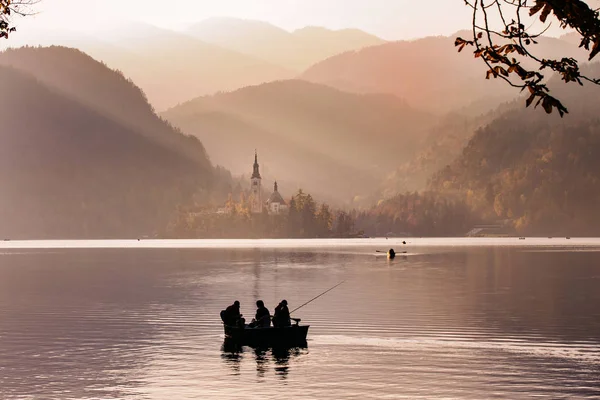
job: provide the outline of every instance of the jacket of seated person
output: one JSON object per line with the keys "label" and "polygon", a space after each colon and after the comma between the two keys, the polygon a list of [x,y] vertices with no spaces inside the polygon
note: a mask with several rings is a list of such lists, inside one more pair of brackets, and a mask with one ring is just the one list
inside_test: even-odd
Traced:
{"label": "jacket of seated person", "polygon": [[270,327],[271,322],[270,318],[270,314],[269,310],[265,307],[263,302],[259,300],[258,302],[257,300],[257,309],[255,317],[255,325],[258,327]]}
{"label": "jacket of seated person", "polygon": [[273,325],[279,327],[291,326],[290,313],[287,304],[287,300],[283,300],[275,309],[273,320]]}

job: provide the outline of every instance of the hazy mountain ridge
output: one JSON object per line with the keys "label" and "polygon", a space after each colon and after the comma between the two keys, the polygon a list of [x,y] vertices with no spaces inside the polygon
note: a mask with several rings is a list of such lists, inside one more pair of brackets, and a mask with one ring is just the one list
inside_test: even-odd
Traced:
{"label": "hazy mountain ridge", "polygon": [[279,66],[254,57],[207,43],[182,33],[166,30],[143,24],[136,24],[129,26],[121,26],[107,34],[102,34],[102,40],[122,48],[148,62],[140,64],[120,66],[120,58],[111,59],[111,53],[99,58],[105,60],[109,66],[120,69],[143,89],[158,110],[162,110],[201,95],[212,94],[221,91],[233,90],[250,85],[292,77],[294,73]]}
{"label": "hazy mountain ridge", "polygon": [[[198,135],[215,161],[238,173],[247,173],[254,148],[258,148],[262,160],[267,160],[272,173],[278,179],[296,182],[312,193],[332,192],[337,201],[348,201],[357,196],[366,196],[377,186],[382,176],[397,166],[399,158],[410,157],[422,144],[422,132],[436,120],[429,114],[409,107],[404,101],[389,95],[359,95],[343,92],[324,86],[301,81],[281,81],[242,89],[235,92],[199,98],[172,109],[163,114],[170,121],[188,133]],[[231,128],[232,121],[242,125],[235,129]],[[220,121],[215,121],[215,115],[219,116]]]}
{"label": "hazy mountain ridge", "polygon": [[163,110],[189,99],[226,90],[233,90],[250,85],[293,77],[296,73],[254,57],[207,43],[188,35],[140,23],[109,25],[100,30],[91,32],[80,37],[73,37],[70,33],[49,31],[49,38],[45,39],[46,33],[25,32],[10,42],[10,46],[35,45],[40,43],[46,46],[55,45],[74,47],[107,64],[110,68],[119,70],[143,89],[152,105],[158,110]]}
{"label": "hazy mountain ridge", "polygon": [[[0,64],[24,65],[29,72],[1,65],[0,117],[3,121],[0,136],[0,182],[4,195],[0,198],[3,222],[0,235],[9,238],[114,238],[150,235],[164,228],[178,205],[190,200],[198,192],[208,193],[215,184],[214,172],[201,144],[194,138],[185,137],[155,116],[146,115],[147,121],[125,124],[110,115],[109,104],[104,109],[99,106],[110,99],[106,93],[113,93],[114,107],[121,107],[131,102],[132,115],[141,116],[152,110],[138,89],[118,74],[75,50],[60,48],[14,50],[0,54]],[[79,86],[95,75],[95,84],[108,85],[107,92],[98,92],[98,98],[94,98],[93,86]],[[150,135],[143,126],[158,125]],[[61,86],[68,77],[72,77],[71,86]]]}
{"label": "hazy mountain ridge", "polygon": [[300,72],[315,63],[340,53],[365,47],[381,44],[384,40],[358,29],[331,30],[326,28],[310,26],[291,32],[262,21],[244,20],[232,18],[212,18],[193,25],[186,30],[187,33],[204,41],[232,50],[259,58],[295,71]]}
{"label": "hazy mountain ridge", "polygon": [[[512,99],[515,94],[513,89],[498,80],[485,80],[486,67],[466,50],[458,54],[453,42],[458,35],[468,37],[468,32],[459,32],[449,37],[442,36],[425,38],[412,41],[401,41],[388,43],[338,55],[316,64],[304,72],[300,77],[313,82],[325,84],[344,90],[361,93],[390,93],[402,98],[412,105],[441,115],[476,103],[489,102],[489,111],[502,102]],[[567,42],[552,38],[540,38],[540,45],[535,49],[539,55],[552,58],[566,56],[585,58],[584,52]]]}

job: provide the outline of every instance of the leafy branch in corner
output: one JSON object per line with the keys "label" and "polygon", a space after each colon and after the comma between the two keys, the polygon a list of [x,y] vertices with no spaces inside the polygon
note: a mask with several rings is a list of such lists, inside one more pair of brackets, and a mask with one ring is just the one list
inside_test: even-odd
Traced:
{"label": "leafy branch in corner", "polygon": [[[555,108],[561,117],[568,112],[567,108],[556,98],[551,95],[543,73],[546,69],[558,74],[565,83],[575,82],[581,85],[585,82],[600,85],[600,79],[588,77],[582,74],[577,60],[569,57],[558,59],[547,59],[536,56],[531,47],[539,43],[537,39],[550,28],[549,16],[558,21],[562,29],[574,29],[581,37],[580,47],[589,52],[589,62],[600,52],[600,27],[599,12],[590,8],[584,1],[578,0],[465,0],[465,4],[473,10],[472,27],[472,41],[458,37],[454,42],[460,53],[466,46],[474,47],[474,58],[481,58],[488,68],[486,79],[495,78],[502,79],[512,86],[528,92],[529,96],[526,101],[527,107],[535,103],[535,107],[541,105],[547,113],[551,114]],[[523,21],[530,17],[539,19],[546,27],[539,32],[531,33]],[[526,59],[533,61],[536,68],[526,68],[522,62]]]}
{"label": "leafy branch in corner", "polygon": [[0,39],[8,38],[10,34],[16,31],[16,28],[11,23],[11,18],[14,16],[24,16],[31,15],[30,9],[29,7],[39,2],[38,0],[0,0]]}

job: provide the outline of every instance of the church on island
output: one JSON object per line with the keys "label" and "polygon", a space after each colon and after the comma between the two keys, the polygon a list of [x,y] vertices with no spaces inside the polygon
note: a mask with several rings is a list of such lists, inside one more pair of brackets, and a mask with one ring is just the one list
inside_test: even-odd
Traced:
{"label": "church on island", "polygon": [[253,173],[251,177],[251,186],[250,209],[253,214],[263,213],[265,208],[270,215],[278,215],[288,213],[288,206],[278,190],[278,185],[276,180],[274,184],[274,190],[265,203],[263,200],[262,187],[262,179],[260,173],[257,154],[255,151],[255,159],[253,167]]}

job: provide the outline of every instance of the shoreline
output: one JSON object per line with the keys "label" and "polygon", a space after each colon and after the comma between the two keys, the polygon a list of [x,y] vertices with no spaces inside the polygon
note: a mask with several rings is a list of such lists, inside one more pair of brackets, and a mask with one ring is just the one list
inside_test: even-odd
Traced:
{"label": "shoreline", "polygon": [[534,237],[522,239],[517,237],[511,238],[466,238],[387,238],[349,239],[119,239],[97,240],[6,240],[0,242],[0,249],[126,249],[130,248],[151,249],[221,249],[225,248],[236,249],[250,249],[254,248],[263,249],[290,249],[362,247],[406,249],[425,247],[545,247],[582,247],[591,248],[596,247],[600,248],[600,238],[539,238]]}

